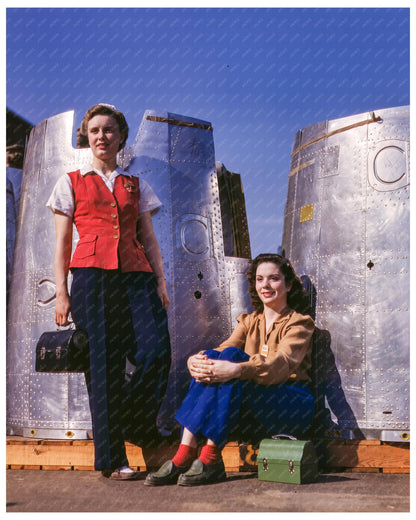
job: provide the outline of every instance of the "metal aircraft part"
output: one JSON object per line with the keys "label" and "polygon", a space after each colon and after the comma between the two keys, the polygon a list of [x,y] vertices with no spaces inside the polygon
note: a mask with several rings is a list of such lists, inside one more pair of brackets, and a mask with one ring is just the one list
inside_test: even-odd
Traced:
{"label": "metal aircraft part", "polygon": [[285,214],[282,248],[287,257],[291,259],[298,274],[303,276],[311,292],[318,330],[315,354],[319,420],[327,435],[345,438],[365,438],[389,441],[409,441],[409,344],[409,301],[410,297],[409,252],[410,233],[409,196],[410,182],[409,159],[409,107],[399,107],[376,111],[312,125],[299,131],[294,141]]}
{"label": "metal aircraft part", "polygon": [[7,284],[7,294],[9,289],[13,260],[16,232],[16,228],[20,203],[20,194],[22,174],[22,170],[17,168],[6,167],[6,262]]}
{"label": "metal aircraft part", "polygon": [[[169,317],[173,359],[167,395],[159,417],[160,427],[170,429],[174,423],[173,417],[190,383],[185,361],[189,355],[202,349],[215,346],[231,332],[238,314],[250,309],[245,278],[250,250],[245,208],[239,175],[232,174],[215,161],[212,126],[207,122],[175,114],[146,111],[133,146],[123,151],[118,160],[122,166],[140,173],[151,185],[164,205],[153,218],[154,229],[160,244],[171,302]],[[87,438],[91,429],[90,413],[84,375],[76,373],[52,374],[35,373],[35,346],[42,332],[55,329],[54,318],[55,290],[53,263],[55,236],[53,215],[45,205],[54,184],[61,175],[90,162],[91,150],[72,148],[74,112],[67,112],[45,120],[32,130],[25,159],[8,310],[7,371],[7,432],[11,435],[47,438]],[[223,230],[222,219],[231,215],[233,219]]]}
{"label": "metal aircraft part", "polygon": [[8,306],[7,345],[7,434],[29,437],[87,438],[86,431],[91,428],[89,407],[84,375],[75,373],[67,374],[44,374],[35,372],[35,346],[42,332],[56,329],[54,318],[55,287],[53,267],[54,241],[54,220],[46,202],[57,179],[61,175],[78,167],[82,161],[88,162],[89,150],[75,150],[72,146],[73,113],[65,113],[44,121],[33,129],[28,143],[23,170],[19,216],[17,223],[15,245]]}
{"label": "metal aircraft part", "polygon": [[[175,427],[171,419],[172,409],[177,410],[187,391],[190,381],[186,365],[187,358],[198,351],[217,346],[234,328],[237,315],[250,307],[245,274],[250,256],[248,229],[239,175],[226,173],[225,168],[215,163],[213,132],[210,123],[175,114],[146,111],[134,143],[126,155],[130,153],[132,157],[127,157],[128,169],[140,172],[156,190],[164,205],[153,218],[153,225],[161,247],[171,304],[169,315],[169,326],[171,334],[172,366],[167,394],[160,416],[161,424],[168,423],[170,428]],[[223,187],[224,179],[238,178],[238,189]],[[228,235],[224,233],[223,226],[229,215],[234,215],[231,231],[227,222]],[[233,238],[234,247],[223,235],[230,236],[230,231]]]}

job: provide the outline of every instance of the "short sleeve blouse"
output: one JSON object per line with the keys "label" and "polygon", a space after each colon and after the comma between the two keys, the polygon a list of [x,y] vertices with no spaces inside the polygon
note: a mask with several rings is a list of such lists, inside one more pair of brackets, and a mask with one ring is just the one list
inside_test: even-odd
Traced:
{"label": "short sleeve blouse", "polygon": [[[58,179],[48,200],[46,205],[52,212],[59,211],[68,216],[72,217],[74,213],[74,199],[71,181],[68,174],[64,174]],[[153,214],[157,213],[162,204],[160,200],[151,187],[144,179],[140,179],[140,190],[139,213],[143,213],[149,211]],[[82,175],[92,171],[99,175],[110,191],[113,191],[114,183],[116,176],[127,173],[118,166],[109,179],[99,171],[92,168],[85,168],[80,170]],[[133,175],[129,173],[128,175]]]}

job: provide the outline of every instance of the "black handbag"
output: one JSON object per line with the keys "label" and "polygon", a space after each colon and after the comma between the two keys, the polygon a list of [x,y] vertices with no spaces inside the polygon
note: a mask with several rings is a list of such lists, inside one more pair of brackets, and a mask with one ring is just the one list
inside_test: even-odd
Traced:
{"label": "black handbag", "polygon": [[85,331],[78,329],[68,329],[66,330],[58,330],[50,332],[46,332],[41,335],[36,347],[36,359],[35,368],[36,372],[85,372],[89,366],[89,350],[88,337]]}

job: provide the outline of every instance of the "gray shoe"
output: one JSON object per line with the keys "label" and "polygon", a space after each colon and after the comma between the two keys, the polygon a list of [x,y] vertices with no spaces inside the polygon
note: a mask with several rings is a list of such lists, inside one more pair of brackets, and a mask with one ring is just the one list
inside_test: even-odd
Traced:
{"label": "gray shoe", "polygon": [[150,486],[158,486],[176,484],[179,476],[184,473],[189,469],[189,466],[181,467],[175,466],[171,460],[169,460],[162,465],[157,472],[149,473],[146,477],[144,484]]}
{"label": "gray shoe", "polygon": [[224,464],[222,458],[218,463],[207,465],[203,464],[199,459],[196,459],[188,471],[179,475],[177,483],[182,486],[194,486],[219,482],[226,480],[226,474]]}

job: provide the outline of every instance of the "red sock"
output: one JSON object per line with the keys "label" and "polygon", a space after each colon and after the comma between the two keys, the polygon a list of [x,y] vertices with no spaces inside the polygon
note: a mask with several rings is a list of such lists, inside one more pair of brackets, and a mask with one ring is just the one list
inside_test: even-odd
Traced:
{"label": "red sock", "polygon": [[197,455],[197,447],[192,447],[184,444],[180,444],[178,450],[172,460],[173,464],[178,467],[183,467],[188,465],[192,463],[196,459]]}
{"label": "red sock", "polygon": [[204,445],[201,451],[199,458],[205,465],[208,465],[213,464],[221,460],[221,451],[222,451],[219,447],[206,444],[208,445]]}

